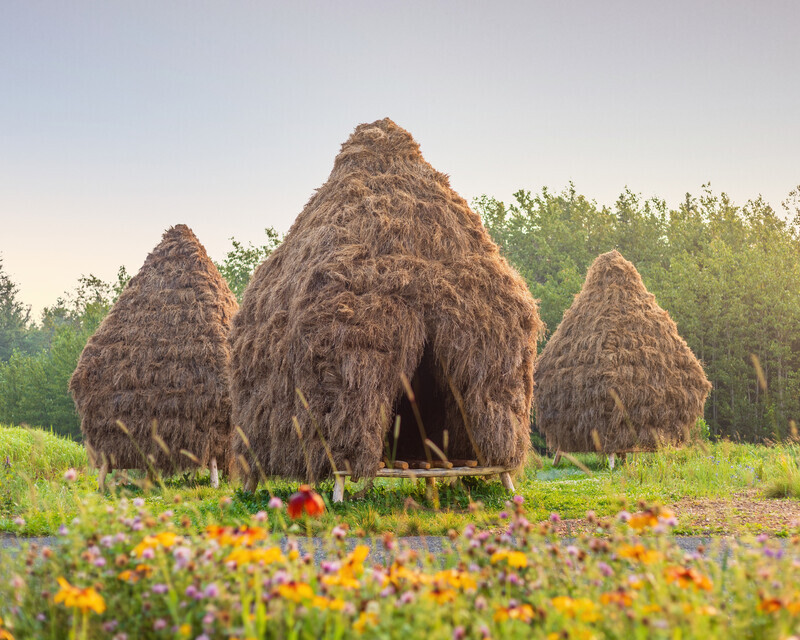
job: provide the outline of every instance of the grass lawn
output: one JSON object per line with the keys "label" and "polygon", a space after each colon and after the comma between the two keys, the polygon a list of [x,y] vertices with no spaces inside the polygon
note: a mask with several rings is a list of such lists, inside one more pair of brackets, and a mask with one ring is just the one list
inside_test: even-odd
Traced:
{"label": "grass lawn", "polygon": [[[562,517],[558,532],[571,535],[593,526],[584,519],[588,510],[602,518],[624,509],[635,510],[638,501],[671,505],[678,515],[678,534],[733,534],[766,532],[785,536],[793,520],[800,520],[800,471],[797,463],[800,445],[786,444],[769,447],[721,442],[650,454],[636,454],[610,471],[604,458],[593,455],[576,456],[583,469],[565,461],[555,469],[550,460],[532,462],[516,480],[517,493],[524,497],[525,516],[532,522],[546,520],[554,511]],[[96,493],[96,473],[88,468],[86,453],[80,445],[40,430],[0,426],[0,531],[22,535],[52,535],[96,502],[116,505],[121,498],[143,497],[152,513],[172,512],[172,519],[198,531],[210,523],[234,524],[247,520],[250,515],[265,509],[272,495],[286,500],[297,488],[297,483],[275,480],[263,485],[255,496],[242,491],[240,485],[223,482],[218,490],[210,488],[207,477],[173,477],[145,490],[138,482],[117,483],[105,497]],[[497,481],[466,478],[451,486],[440,482],[436,495],[427,495],[422,481],[378,479],[362,499],[352,498],[365,484],[348,484],[345,504],[329,505],[328,515],[312,523],[315,531],[327,530],[337,522],[371,535],[390,531],[398,535],[444,535],[454,529],[460,531],[467,523],[486,524],[506,508],[510,496]],[[317,488],[329,502],[333,485],[329,480]],[[78,470],[77,480],[67,481],[63,475],[69,467]]]}

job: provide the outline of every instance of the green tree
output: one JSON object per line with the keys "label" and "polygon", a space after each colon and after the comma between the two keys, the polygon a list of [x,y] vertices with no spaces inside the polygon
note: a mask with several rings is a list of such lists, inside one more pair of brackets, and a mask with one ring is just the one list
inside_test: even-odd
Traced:
{"label": "green tree", "polygon": [[249,242],[246,246],[234,238],[230,238],[233,247],[226,255],[223,261],[215,264],[236,297],[240,301],[254,271],[279,245],[283,239],[273,227],[265,228],[266,240],[264,244],[256,246]]}
{"label": "green tree", "polygon": [[30,307],[24,305],[19,299],[19,288],[5,271],[3,266],[2,257],[0,257],[0,362],[6,362],[15,350],[27,352],[34,346],[29,338],[30,312]]}

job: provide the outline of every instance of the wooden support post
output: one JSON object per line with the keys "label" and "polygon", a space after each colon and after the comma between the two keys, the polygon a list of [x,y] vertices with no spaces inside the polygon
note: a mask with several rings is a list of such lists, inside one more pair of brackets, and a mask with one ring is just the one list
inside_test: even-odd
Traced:
{"label": "wooden support post", "polygon": [[335,481],[333,495],[333,503],[341,503],[344,501],[345,479],[345,475],[335,475],[334,480]]}
{"label": "wooden support post", "polygon": [[561,460],[562,456],[560,451],[557,451],[554,457],[553,461],[553,465],[554,467],[558,466]]}
{"label": "wooden support post", "polygon": [[433,491],[435,489],[436,479],[435,477],[427,477],[425,478],[426,482],[426,486],[429,490]]}
{"label": "wooden support post", "polygon": [[249,474],[245,486],[245,490],[251,493],[255,493],[258,487],[258,477],[254,471]]}
{"label": "wooden support post", "polygon": [[500,474],[500,478],[503,485],[508,491],[512,492],[516,491],[514,485],[510,475],[507,471]]}
{"label": "wooden support post", "polygon": [[98,478],[98,489],[100,493],[105,492],[106,486],[106,476],[108,472],[109,466],[108,460],[104,459],[99,469]]}
{"label": "wooden support post", "polygon": [[218,470],[217,461],[216,457],[212,457],[210,461],[210,481],[211,487],[215,489],[219,487],[219,475]]}
{"label": "wooden support post", "polygon": [[608,462],[610,470],[614,471],[613,470],[615,466],[615,462],[616,456],[614,452],[613,452],[608,455]]}

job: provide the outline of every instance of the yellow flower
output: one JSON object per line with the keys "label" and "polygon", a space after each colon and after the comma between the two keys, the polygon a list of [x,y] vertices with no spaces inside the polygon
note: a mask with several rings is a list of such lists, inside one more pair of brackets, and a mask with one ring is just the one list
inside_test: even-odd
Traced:
{"label": "yellow flower", "polygon": [[167,548],[174,546],[178,542],[182,541],[182,537],[177,535],[172,532],[163,532],[153,536],[146,536],[133,550],[134,554],[141,557],[146,549],[153,549],[161,546]]}
{"label": "yellow flower", "polygon": [[644,564],[651,564],[660,560],[662,555],[659,551],[651,549],[646,549],[642,544],[636,544],[635,546],[627,545],[623,545],[619,548],[618,553],[619,557],[642,562]]}
{"label": "yellow flower", "polygon": [[525,554],[518,551],[501,550],[496,552],[491,556],[490,560],[493,565],[503,560],[506,560],[509,567],[516,568],[523,568],[527,567],[527,558]]}
{"label": "yellow flower", "polygon": [[80,588],[70,585],[62,576],[57,579],[60,588],[54,599],[54,603],[62,603],[68,607],[80,609],[84,613],[90,610],[94,611],[99,614],[102,614],[106,608],[105,602],[101,595],[92,587],[84,588]]}
{"label": "yellow flower", "polygon": [[336,598],[327,598],[323,596],[315,596],[312,601],[312,606],[318,609],[323,610],[339,611],[343,609],[345,605],[344,600]]}
{"label": "yellow flower", "polygon": [[298,603],[304,600],[309,600],[313,598],[314,594],[312,589],[307,583],[297,582],[289,582],[278,587],[278,592],[280,596]]}
{"label": "yellow flower", "polygon": [[599,620],[600,616],[595,609],[595,603],[591,600],[587,598],[579,598],[573,599],[567,596],[559,596],[551,600],[551,603],[556,610],[569,617],[578,619],[584,622],[593,622]]}
{"label": "yellow flower", "polygon": [[391,584],[399,587],[401,582],[407,582],[412,585],[427,584],[432,582],[431,576],[415,570],[410,569],[405,566],[395,562],[390,568],[389,572],[384,579],[384,586]]}
{"label": "yellow flower", "polygon": [[250,549],[237,547],[226,557],[226,562],[232,562],[240,566],[247,564],[260,564],[265,566],[277,562],[285,562],[285,558],[278,547]]}
{"label": "yellow flower", "polygon": [[4,628],[4,622],[2,617],[0,617],[0,640],[14,640],[14,638],[10,631]]}
{"label": "yellow flower", "polygon": [[531,622],[535,616],[535,612],[531,605],[527,604],[523,604],[515,607],[499,607],[497,608],[493,617],[495,621],[500,622],[508,620],[518,620],[527,623]]}
{"label": "yellow flower", "polygon": [[332,575],[324,576],[322,580],[325,585],[332,586],[338,586],[355,589],[361,586],[356,578],[360,576],[364,570],[363,562],[369,554],[369,547],[362,545],[357,545],[344,561],[338,572]]}
{"label": "yellow flower", "polygon": [[192,631],[192,627],[189,623],[184,623],[179,627],[179,631],[180,635],[188,637],[191,633]]}
{"label": "yellow flower", "polygon": [[653,613],[658,613],[662,611],[661,605],[656,604],[649,604],[642,607],[641,612],[646,615]]}
{"label": "yellow flower", "polygon": [[353,623],[353,629],[359,633],[363,633],[363,632],[367,626],[375,626],[378,622],[378,617],[376,613],[364,611],[361,612],[357,621]]}
{"label": "yellow flower", "polygon": [[695,608],[690,603],[684,603],[683,608],[684,613],[688,615],[699,615],[714,616],[718,614],[718,610],[714,607],[710,605],[702,605]]}
{"label": "yellow flower", "polygon": [[455,589],[459,589],[463,591],[473,591],[477,589],[477,582],[469,573],[455,569],[451,569],[438,572],[434,575],[433,581],[439,584],[447,585]]}
{"label": "yellow flower", "polygon": [[455,601],[456,596],[456,592],[451,589],[441,589],[437,587],[432,590],[428,595],[433,600],[438,604],[444,604]]}

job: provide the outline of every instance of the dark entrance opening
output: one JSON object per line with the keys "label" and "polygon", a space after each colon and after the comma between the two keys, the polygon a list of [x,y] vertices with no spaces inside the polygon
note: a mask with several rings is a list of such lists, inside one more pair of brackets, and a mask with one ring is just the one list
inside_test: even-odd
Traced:
{"label": "dark entrance opening", "polygon": [[[427,456],[419,423],[421,422],[426,437],[447,454],[447,449],[453,450],[453,438],[459,434],[453,434],[453,428],[449,429],[447,446],[444,441],[444,433],[449,425],[458,424],[462,419],[448,414],[457,407],[446,380],[433,352],[432,346],[429,342],[425,347],[423,355],[411,381],[411,385],[420,417],[419,422],[407,394],[403,393],[396,406],[388,437],[388,453],[391,458],[394,448],[394,427],[396,418],[400,417],[400,428],[394,459],[401,460],[426,460]],[[431,451],[432,459],[439,460],[438,456]]]}

